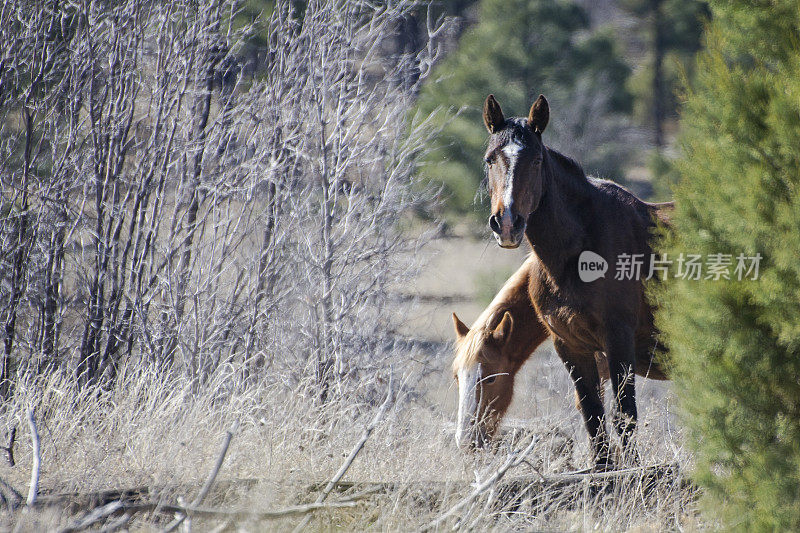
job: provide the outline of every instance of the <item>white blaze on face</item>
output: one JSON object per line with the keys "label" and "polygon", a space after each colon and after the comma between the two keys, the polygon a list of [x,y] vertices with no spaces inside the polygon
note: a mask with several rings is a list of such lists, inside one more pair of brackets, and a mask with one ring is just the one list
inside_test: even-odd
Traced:
{"label": "white blaze on face", "polygon": [[507,172],[506,176],[503,200],[504,210],[502,224],[504,226],[513,224],[511,213],[513,201],[513,175],[519,153],[523,150],[524,146],[515,140],[512,140],[501,149],[508,159]]}
{"label": "white blaze on face", "polygon": [[474,434],[474,423],[477,413],[478,403],[476,391],[478,383],[481,378],[481,365],[478,363],[467,368],[461,368],[458,372],[459,393],[458,416],[456,432],[456,442],[459,447],[468,445],[473,438]]}

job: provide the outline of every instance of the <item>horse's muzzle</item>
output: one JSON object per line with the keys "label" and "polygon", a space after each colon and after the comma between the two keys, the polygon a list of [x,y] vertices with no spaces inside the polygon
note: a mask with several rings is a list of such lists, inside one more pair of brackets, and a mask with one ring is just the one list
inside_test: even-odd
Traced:
{"label": "horse's muzzle", "polygon": [[456,443],[459,448],[468,451],[472,451],[485,448],[490,443],[490,439],[485,429],[474,424],[470,424],[469,429],[458,432],[456,436]]}
{"label": "horse's muzzle", "polygon": [[526,225],[526,221],[524,217],[518,214],[512,214],[507,211],[502,216],[495,214],[489,217],[489,224],[499,245],[504,248],[517,248],[522,241],[525,234]]}
{"label": "horse's muzzle", "polygon": [[494,235],[500,247],[508,249],[513,249],[517,248],[521,243],[525,232],[522,232],[514,237],[513,235],[509,238],[504,238],[500,235]]}

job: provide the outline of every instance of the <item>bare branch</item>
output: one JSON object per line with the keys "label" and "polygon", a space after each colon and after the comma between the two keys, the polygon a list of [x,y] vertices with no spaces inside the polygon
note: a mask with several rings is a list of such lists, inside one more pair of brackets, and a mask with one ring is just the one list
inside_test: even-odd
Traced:
{"label": "bare branch", "polygon": [[68,526],[59,530],[59,533],[72,533],[88,529],[92,526],[124,508],[122,501],[114,501],[93,510],[80,519]]}
{"label": "bare branch", "polygon": [[[226,433],[223,441],[221,449],[216,462],[205,483],[196,497],[187,508],[196,508],[202,503],[209,492],[221,468],[228,450],[231,441],[238,428],[238,422],[237,420]],[[187,518],[188,514],[183,514],[177,518],[165,528],[166,533],[176,530],[183,522]]]}
{"label": "bare branch", "polygon": [[533,448],[538,443],[538,439],[534,436],[526,448],[522,451],[516,450],[510,453],[505,462],[490,476],[478,484],[472,492],[453,506],[447,511],[423,527],[420,531],[426,531],[435,529],[455,514],[463,509],[474,501],[486,491],[493,487],[506,473],[510,469],[522,463],[527,455]]}
{"label": "bare branch", "polygon": [[40,453],[40,440],[34,416],[34,410],[32,407],[27,410],[27,419],[31,434],[32,448],[32,461],[31,478],[29,490],[26,502],[28,506],[34,505],[37,501],[41,458]]}
{"label": "bare branch", "polygon": [[15,466],[15,461],[13,449],[14,449],[16,435],[17,429],[15,425],[11,430],[9,434],[9,441],[7,446],[0,446],[0,450],[5,450],[7,454],[7,460],[10,466]]}
{"label": "bare branch", "polygon": [[[317,498],[314,504],[322,504],[324,501],[349,469],[355,459],[363,448],[376,426],[383,418],[393,400],[394,395],[393,386],[393,377],[391,374],[386,398],[371,421],[365,428],[361,437],[335,475],[330,480]],[[293,530],[296,532],[303,530],[308,524],[311,518],[307,517]]]}
{"label": "bare branch", "polygon": [[269,511],[256,511],[248,509],[236,510],[231,510],[166,504],[158,502],[147,502],[135,503],[115,501],[94,509],[72,524],[60,530],[60,533],[72,533],[88,529],[99,522],[118,512],[123,511],[128,515],[143,512],[190,515],[204,517],[238,519],[252,519],[269,520],[301,515],[307,515],[319,510],[347,508],[355,507],[361,499],[369,496],[370,492],[336,502],[324,503],[313,503],[288,507],[281,509]]}

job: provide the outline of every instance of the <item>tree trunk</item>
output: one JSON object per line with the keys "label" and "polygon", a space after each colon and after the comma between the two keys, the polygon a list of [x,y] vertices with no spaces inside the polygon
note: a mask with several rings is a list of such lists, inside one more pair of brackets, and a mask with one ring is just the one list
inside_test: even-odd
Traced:
{"label": "tree trunk", "polygon": [[652,80],[653,102],[654,143],[658,151],[664,146],[664,139],[663,128],[666,112],[666,99],[663,74],[663,66],[665,51],[665,37],[664,18],[662,10],[662,6],[663,0],[652,0],[653,32],[653,76]]}

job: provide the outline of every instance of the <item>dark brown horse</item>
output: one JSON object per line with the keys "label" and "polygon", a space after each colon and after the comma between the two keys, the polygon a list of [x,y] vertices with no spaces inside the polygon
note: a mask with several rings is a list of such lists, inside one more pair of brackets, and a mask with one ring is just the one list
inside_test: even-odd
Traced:
{"label": "dark brown horse", "polygon": [[[606,354],[616,407],[613,422],[625,450],[629,450],[637,416],[634,373],[657,379],[667,378],[653,359],[657,347],[652,308],[646,299],[643,280],[649,273],[652,249],[648,243],[652,229],[658,220],[667,221],[667,212],[673,204],[648,204],[613,182],[588,178],[576,162],[544,145],[542,135],[549,120],[549,105],[542,94],[533,104],[527,118],[505,118],[497,101],[491,94],[484,105],[484,121],[491,135],[485,157],[491,201],[490,225],[500,246],[507,248],[517,247],[525,236],[531,245],[533,259],[528,288],[535,310],[552,335],[556,351],[568,369],[580,400],[581,410],[591,442],[596,466],[603,468],[610,464],[608,437],[605,428],[600,379],[594,355],[598,351]],[[600,256],[608,265],[607,275],[589,281],[582,281],[579,257],[587,251]],[[614,273],[621,261],[623,265],[640,263],[638,276],[635,268]]]}

